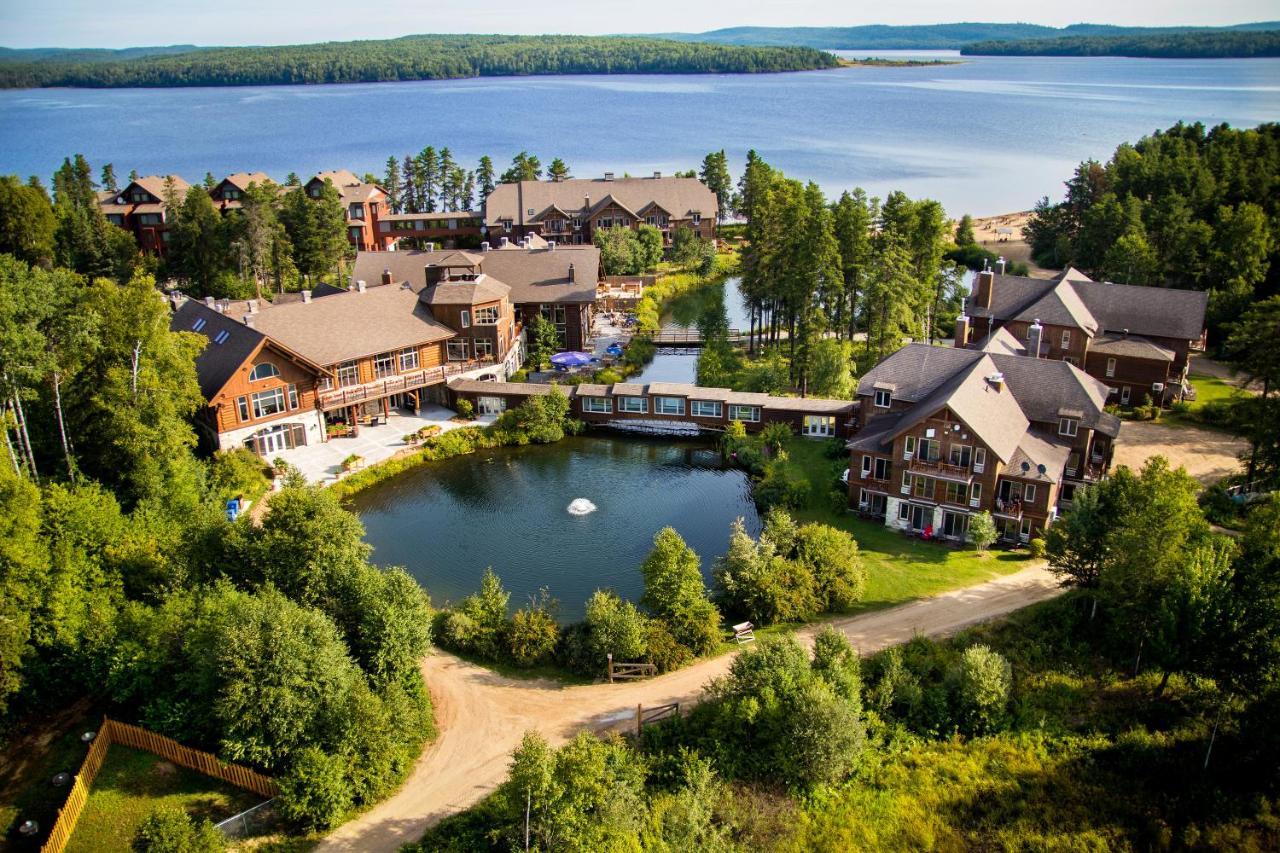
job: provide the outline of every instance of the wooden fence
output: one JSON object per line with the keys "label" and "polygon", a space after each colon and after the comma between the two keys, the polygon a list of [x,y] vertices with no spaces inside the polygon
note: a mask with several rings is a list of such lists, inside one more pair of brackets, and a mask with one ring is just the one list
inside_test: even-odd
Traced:
{"label": "wooden fence", "polygon": [[639,662],[635,663],[614,662],[612,653],[607,653],[608,677],[611,684],[617,679],[634,679],[651,677],[657,675],[657,668],[656,664]]}
{"label": "wooden fence", "polygon": [[189,748],[174,740],[132,725],[105,718],[73,783],[69,794],[42,849],[42,853],[61,853],[71,837],[88,797],[90,789],[112,744],[119,744],[153,753],[175,764],[189,768],[269,798],[277,795],[279,790],[275,780],[240,765],[225,763],[210,753]]}
{"label": "wooden fence", "polygon": [[636,734],[639,738],[644,726],[656,723],[679,714],[679,703],[670,703],[646,709],[641,705],[637,705],[636,716]]}

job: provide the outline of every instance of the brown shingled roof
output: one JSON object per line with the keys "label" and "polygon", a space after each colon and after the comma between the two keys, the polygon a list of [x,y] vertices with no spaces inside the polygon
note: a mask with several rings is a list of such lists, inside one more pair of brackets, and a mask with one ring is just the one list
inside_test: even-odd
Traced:
{"label": "brown shingled roof", "polygon": [[[487,225],[497,225],[502,219],[510,219],[518,225],[538,220],[541,214],[554,207],[569,216],[586,215],[588,210],[595,210],[606,197],[610,197],[626,210],[639,211],[654,201],[677,219],[684,219],[696,212],[707,218],[714,218],[719,210],[717,196],[696,178],[660,177],[662,178],[572,179],[560,181],[528,181],[499,184],[486,200],[485,217]],[[536,211],[531,217],[529,209]]]}
{"label": "brown shingled roof", "polygon": [[510,296],[511,287],[487,275],[481,275],[473,279],[448,279],[425,289],[420,296],[422,302],[427,305],[474,305],[497,301]]}
{"label": "brown shingled roof", "polygon": [[[495,251],[464,254],[478,259],[480,270],[510,287],[510,298],[513,304],[544,303],[589,303],[595,301],[599,272],[599,249],[593,247],[561,247],[554,249],[518,249],[514,251]],[[393,282],[409,282],[418,289],[426,286],[426,265],[460,253],[450,250],[430,252],[422,251],[358,252],[353,268],[352,281],[381,282],[384,270],[390,270]],[[568,280],[571,264],[574,272],[573,281]]]}

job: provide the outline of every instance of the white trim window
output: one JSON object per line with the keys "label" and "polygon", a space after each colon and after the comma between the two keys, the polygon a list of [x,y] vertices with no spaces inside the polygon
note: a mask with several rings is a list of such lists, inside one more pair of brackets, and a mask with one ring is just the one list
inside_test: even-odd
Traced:
{"label": "white trim window", "polygon": [[1035,484],[1024,484],[1022,494],[1022,499],[1025,504],[1033,504],[1035,500],[1037,488]]}
{"label": "white trim window", "polygon": [[903,457],[905,461],[909,461],[913,459],[916,451],[916,445],[917,441],[916,437],[912,435],[907,435],[904,440],[904,452]]}
{"label": "white trim window", "polygon": [[979,482],[975,482],[970,486],[969,501],[971,507],[975,508],[980,507],[982,491],[982,484]]}
{"label": "white trim window", "polygon": [[714,418],[718,419],[722,417],[723,411],[722,403],[717,401],[690,400],[690,414],[695,417]]}
{"label": "white trim window", "polygon": [[475,325],[482,326],[492,326],[497,325],[499,318],[499,308],[496,306],[475,307],[474,316]]}
{"label": "white trim window", "polygon": [[476,338],[473,342],[474,358],[491,358],[493,355],[493,341],[486,338]]}
{"label": "white trim window", "polygon": [[862,479],[869,479],[872,469],[872,457],[868,455],[862,455],[861,474]]}
{"label": "white trim window", "polygon": [[735,404],[731,404],[729,408],[729,419],[748,423],[756,423],[760,421],[761,414],[761,410],[759,406],[755,406]]}
{"label": "white trim window", "polygon": [[345,387],[359,384],[359,367],[357,361],[352,360],[339,364],[336,373],[339,387]]}
{"label": "white trim window", "polygon": [[612,401],[606,397],[585,396],[581,398],[582,400],[582,409],[584,413],[612,413]]}
{"label": "white trim window", "polygon": [[1079,421],[1073,418],[1062,417],[1059,421],[1059,434],[1063,436],[1074,437],[1078,434],[1078,429]]}
{"label": "white trim window", "polygon": [[892,392],[886,389],[876,389],[874,393],[874,406],[881,408],[890,408],[892,397]]}
{"label": "white trim window", "polygon": [[402,372],[417,369],[419,365],[419,352],[417,348],[411,347],[399,351],[398,355],[399,367]]}
{"label": "white trim window", "polygon": [[247,396],[241,396],[237,398],[237,409],[239,420],[242,422],[249,421],[251,418]]}
{"label": "white trim window", "polygon": [[985,468],[986,454],[986,449],[982,447],[975,447],[973,455],[973,462],[972,469],[974,473],[983,473]]}
{"label": "white trim window", "polygon": [[270,362],[262,362],[254,367],[251,372],[249,378],[250,382],[257,381],[262,381],[267,379],[280,377],[280,372],[276,366]]}
{"label": "white trim window", "polygon": [[912,476],[908,470],[904,469],[902,475],[902,480],[900,490],[902,494],[910,494],[912,483]]}
{"label": "white trim window", "polygon": [[1120,392],[1120,401],[1122,405],[1129,405],[1131,398],[1131,387],[1126,385],[1121,387]]}
{"label": "white trim window", "polygon": [[801,434],[812,437],[829,437],[834,435],[836,418],[832,416],[820,415],[805,415]]}
{"label": "white trim window", "polygon": [[299,407],[299,397],[296,384],[289,384],[287,387],[287,392],[289,409],[294,410]]}
{"label": "white trim window", "polygon": [[654,399],[654,413],[664,415],[684,415],[685,411],[684,399],[680,397],[656,396]]}
{"label": "white trim window", "polygon": [[282,389],[279,387],[255,393],[251,395],[252,410],[255,418],[268,417],[286,411],[285,395]]}
{"label": "white trim window", "polygon": [[449,340],[447,343],[447,356],[449,361],[465,361],[468,357],[468,340],[464,338]]}
{"label": "white trim window", "polygon": [[644,414],[648,411],[647,401],[645,397],[625,396],[613,398],[617,401],[617,411],[620,412]]}
{"label": "white trim window", "polygon": [[1105,376],[1109,378],[1114,378],[1116,371],[1117,363],[1117,359],[1113,357],[1109,357],[1106,361],[1105,372]]}
{"label": "white trim window", "polygon": [[1072,334],[1070,330],[1063,330],[1061,337],[1061,349],[1069,349],[1071,345],[1071,340]]}
{"label": "white trim window", "polygon": [[471,317],[469,309],[462,309],[460,312],[460,324],[461,328],[469,328],[471,324]]}
{"label": "white trim window", "polygon": [[395,375],[396,371],[396,358],[394,353],[390,352],[385,352],[375,356],[374,361],[374,369],[375,377],[382,378]]}

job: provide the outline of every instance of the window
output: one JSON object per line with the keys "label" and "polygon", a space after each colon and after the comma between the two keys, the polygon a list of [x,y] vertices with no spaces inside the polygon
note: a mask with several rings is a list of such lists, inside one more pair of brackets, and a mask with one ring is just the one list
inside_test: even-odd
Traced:
{"label": "window", "polygon": [[1036,485],[1032,484],[1024,484],[1023,489],[1023,501],[1028,504],[1034,503],[1037,489]]}
{"label": "window", "polygon": [[722,403],[717,401],[704,401],[694,400],[690,402],[690,414],[695,417],[717,418],[721,418],[723,412]]}
{"label": "window", "polygon": [[683,398],[675,397],[666,397],[660,396],[654,398],[654,413],[668,415],[684,415],[684,402]]}
{"label": "window", "polygon": [[1123,386],[1120,390],[1120,402],[1124,405],[1128,405],[1131,397],[1131,388],[1128,386]]}
{"label": "window", "polygon": [[374,371],[376,377],[381,378],[396,374],[396,358],[394,353],[388,352],[375,356],[374,361]]}
{"label": "window", "polygon": [[339,365],[336,372],[339,387],[349,386],[359,384],[359,370],[357,361],[348,361]]}
{"label": "window", "polygon": [[874,479],[882,481],[887,481],[891,471],[891,464],[889,459],[883,458],[876,458],[874,462]]}
{"label": "window", "polygon": [[1061,349],[1069,349],[1071,344],[1071,330],[1063,330],[1061,338]]}
{"label": "window", "polygon": [[387,234],[391,229],[391,223],[387,221],[383,221],[379,222],[379,231]]}
{"label": "window", "polygon": [[1080,453],[1077,451],[1072,451],[1069,455],[1065,467],[1066,476],[1075,476],[1078,471],[1080,463]]}
{"label": "window", "polygon": [[398,355],[400,371],[406,371],[416,369],[419,365],[419,351],[415,348],[407,348],[400,351]]}
{"label": "window", "polygon": [[985,448],[978,447],[974,449],[973,462],[973,469],[974,473],[983,473],[985,466],[985,462],[986,452]]}
{"label": "window", "polygon": [[904,459],[910,461],[914,456],[916,449],[916,437],[911,435],[905,437],[904,446]]}
{"label": "window", "polygon": [[1075,486],[1074,484],[1066,483],[1062,485],[1060,494],[1059,503],[1065,505],[1070,504],[1074,498]]}
{"label": "window", "polygon": [[877,389],[875,392],[874,403],[876,407],[886,408],[890,407],[891,401],[891,391],[884,389]]}
{"label": "window", "polygon": [[475,308],[475,325],[490,326],[497,325],[499,317],[499,309],[497,305]]}
{"label": "window", "polygon": [[759,422],[761,413],[760,407],[756,406],[738,405],[730,405],[729,410],[729,416],[731,420],[736,420],[744,422]]}
{"label": "window", "polygon": [[470,311],[466,309],[462,309],[460,313],[460,328],[467,328],[471,326]]}
{"label": "window", "polygon": [[1024,541],[1029,540],[1031,529],[1031,521],[1029,518],[1025,518],[1021,521],[1020,530],[1020,539]]}
{"label": "window", "polygon": [[914,497],[933,499],[935,490],[935,482],[932,478],[924,477],[915,477],[913,484],[912,493]]}
{"label": "window", "polygon": [[610,398],[586,396],[582,398],[582,410],[585,412],[604,413],[608,413],[612,412],[612,406]]}
{"label": "window", "polygon": [[963,504],[967,501],[968,495],[968,489],[964,483],[947,482],[945,489],[945,500],[950,503]]}
{"label": "window", "polygon": [[941,457],[941,443],[938,439],[925,438],[919,439],[919,457],[922,461],[931,462],[937,462]]}
{"label": "window", "polygon": [[1059,434],[1064,436],[1073,437],[1077,435],[1078,429],[1078,420],[1071,418],[1060,418],[1059,423]]}
{"label": "window", "polygon": [[255,393],[251,395],[252,408],[255,418],[267,417],[285,411],[285,396],[281,388],[274,388],[269,390]]}
{"label": "window", "polygon": [[965,445],[952,444],[950,448],[949,462],[953,465],[965,468],[969,467],[971,461],[972,447]]}
{"label": "window", "polygon": [[200,317],[195,320],[191,327],[193,331],[199,332],[205,327],[206,323],[206,318]]}
{"label": "window", "polygon": [[871,475],[873,459],[869,456],[865,455],[862,457],[861,476],[864,479],[868,479]]}
{"label": "window", "polygon": [[700,213],[693,213],[691,217],[692,224],[696,226],[700,224],[701,218]]}
{"label": "window", "polygon": [[802,435],[820,437],[834,435],[835,427],[835,416],[808,415],[804,417]]}
{"label": "window", "polygon": [[476,338],[473,343],[474,351],[475,358],[490,358],[493,354],[493,343],[490,339]]}
{"label": "window", "polygon": [[901,492],[903,494],[909,494],[911,487],[912,475],[906,470],[904,470],[902,475]]}
{"label": "window", "polygon": [[566,328],[566,311],[564,305],[558,304],[540,305],[540,312],[543,318],[554,324],[558,334],[564,335]]}
{"label": "window", "polygon": [[1115,358],[1107,358],[1106,362],[1105,373],[1106,377],[1113,377],[1115,376],[1117,361]]}
{"label": "window", "polygon": [[971,507],[977,507],[980,505],[982,489],[981,483],[973,483],[970,488],[969,501]]}
{"label": "window", "polygon": [[455,361],[466,360],[468,356],[468,348],[466,339],[456,339],[448,341],[447,346],[447,356],[449,361]]}
{"label": "window", "polygon": [[291,384],[287,386],[288,398],[288,402],[290,410],[299,408],[299,398],[296,384]]}
{"label": "window", "polygon": [[620,412],[637,413],[647,413],[647,400],[643,397],[616,397],[617,409]]}
{"label": "window", "polygon": [[248,400],[247,396],[242,396],[237,399],[237,406],[239,419],[241,422],[250,420],[250,414]]}
{"label": "window", "polygon": [[212,341],[216,344],[220,345],[226,342],[230,336],[228,331],[224,330],[220,330]]}
{"label": "window", "polygon": [[613,227],[613,222],[612,218],[601,218],[597,220],[597,228],[605,229]]}

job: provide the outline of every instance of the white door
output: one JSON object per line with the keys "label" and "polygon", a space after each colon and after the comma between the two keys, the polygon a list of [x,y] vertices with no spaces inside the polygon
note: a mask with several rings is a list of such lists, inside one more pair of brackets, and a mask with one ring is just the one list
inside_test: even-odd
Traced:
{"label": "white door", "polygon": [[264,456],[269,456],[287,449],[286,427],[277,427],[265,433],[260,438],[260,445]]}
{"label": "white door", "polygon": [[477,398],[477,409],[480,415],[500,415],[505,411],[506,405],[506,400],[502,397],[494,397],[482,396]]}

